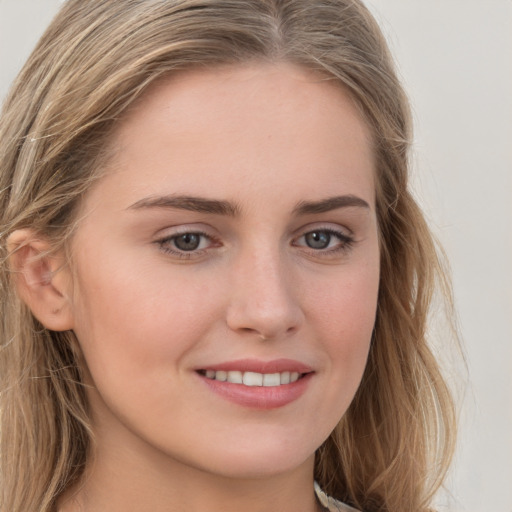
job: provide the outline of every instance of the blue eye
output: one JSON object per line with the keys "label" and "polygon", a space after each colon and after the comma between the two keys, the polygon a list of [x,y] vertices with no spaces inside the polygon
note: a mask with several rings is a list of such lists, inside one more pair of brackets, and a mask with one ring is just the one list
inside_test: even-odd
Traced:
{"label": "blue eye", "polygon": [[304,237],[307,246],[314,249],[325,249],[329,246],[332,237],[331,233],[324,231],[314,231],[307,233]]}
{"label": "blue eye", "polygon": [[191,231],[189,232],[178,233],[156,241],[162,251],[173,256],[184,258],[188,258],[200,255],[204,253],[204,251],[215,245],[215,241],[208,235],[204,233]]}
{"label": "blue eye", "polygon": [[198,233],[184,233],[184,234],[176,236],[171,239],[173,243],[176,248],[182,251],[192,251],[196,250],[200,247],[202,235]]}
{"label": "blue eye", "polygon": [[322,228],[309,231],[300,236],[294,243],[295,246],[304,247],[311,249],[320,254],[330,254],[342,251],[346,251],[352,247],[354,240],[352,237],[340,231]]}

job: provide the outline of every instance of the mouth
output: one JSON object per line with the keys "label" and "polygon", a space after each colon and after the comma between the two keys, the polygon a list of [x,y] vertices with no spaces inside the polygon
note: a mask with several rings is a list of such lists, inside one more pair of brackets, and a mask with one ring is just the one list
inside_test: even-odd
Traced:
{"label": "mouth", "polygon": [[229,401],[245,408],[265,410],[280,408],[295,401],[301,397],[311,385],[315,370],[306,364],[290,359],[278,359],[270,361],[262,361],[254,359],[238,359],[196,369],[195,373],[206,386],[217,395]]}
{"label": "mouth", "polygon": [[250,371],[231,370],[231,371],[207,369],[209,370],[199,370],[198,373],[208,379],[216,381],[243,385],[249,387],[276,387],[288,385],[294,383],[303,378],[310,372],[301,373],[294,371],[287,371],[272,373],[261,373]]}

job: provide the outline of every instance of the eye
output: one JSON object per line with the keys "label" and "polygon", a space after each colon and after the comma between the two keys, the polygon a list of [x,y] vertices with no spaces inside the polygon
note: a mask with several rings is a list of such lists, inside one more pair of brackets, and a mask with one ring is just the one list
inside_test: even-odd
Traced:
{"label": "eye", "polygon": [[331,241],[332,235],[331,233],[324,231],[313,231],[304,235],[304,239],[307,246],[314,249],[326,249],[329,245]]}
{"label": "eye", "polygon": [[193,231],[188,231],[171,235],[156,241],[162,251],[173,256],[184,258],[189,258],[200,255],[211,247],[218,245],[214,239],[205,233]]}
{"label": "eye", "polygon": [[350,249],[355,239],[341,231],[324,228],[308,231],[295,240],[293,245],[301,247],[306,247],[316,252],[331,254],[340,251],[345,251]]}
{"label": "eye", "polygon": [[185,251],[192,251],[196,250],[200,247],[202,239],[204,236],[198,233],[186,233],[176,236],[171,239],[175,247],[180,250]]}

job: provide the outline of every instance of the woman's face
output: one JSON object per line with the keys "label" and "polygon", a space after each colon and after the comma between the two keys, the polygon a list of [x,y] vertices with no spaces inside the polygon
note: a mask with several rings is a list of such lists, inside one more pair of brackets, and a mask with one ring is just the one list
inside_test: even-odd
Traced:
{"label": "woman's face", "polygon": [[314,453],[346,412],[363,375],[375,317],[379,277],[379,253],[374,191],[374,164],[368,130],[347,94],[334,83],[290,65],[256,64],[186,73],[155,85],[119,124],[114,136],[114,155],[105,174],[84,200],[80,224],[73,242],[75,282],[71,295],[74,327],[86,361],[93,421],[100,447],[106,446],[119,457],[153,460],[227,476],[266,476],[312,465]]}

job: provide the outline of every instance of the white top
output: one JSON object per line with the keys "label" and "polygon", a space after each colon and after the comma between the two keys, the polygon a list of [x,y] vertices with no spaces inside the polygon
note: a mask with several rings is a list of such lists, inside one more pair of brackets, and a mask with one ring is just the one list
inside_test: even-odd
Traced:
{"label": "white top", "polygon": [[314,487],[317,498],[321,504],[327,511],[332,512],[359,512],[354,508],[347,505],[327,495],[320,487],[316,481]]}

